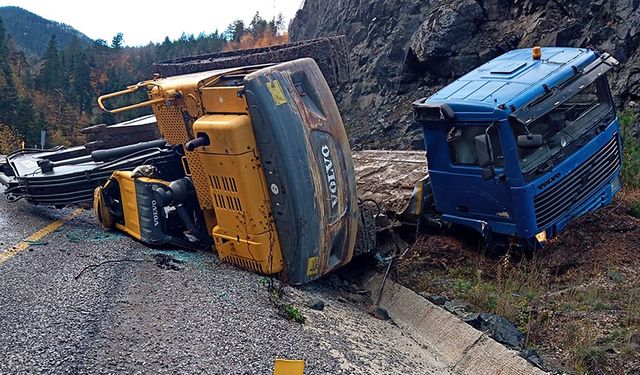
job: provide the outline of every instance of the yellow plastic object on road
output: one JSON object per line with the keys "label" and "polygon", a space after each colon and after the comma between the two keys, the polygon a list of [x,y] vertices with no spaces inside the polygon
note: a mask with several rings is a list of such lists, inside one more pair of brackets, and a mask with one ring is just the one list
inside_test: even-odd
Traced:
{"label": "yellow plastic object on road", "polygon": [[276,359],[274,367],[274,375],[304,375],[304,360],[296,360]]}

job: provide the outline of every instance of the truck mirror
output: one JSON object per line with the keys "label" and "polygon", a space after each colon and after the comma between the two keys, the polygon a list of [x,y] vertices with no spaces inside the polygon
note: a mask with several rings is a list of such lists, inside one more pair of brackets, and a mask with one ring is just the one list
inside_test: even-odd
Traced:
{"label": "truck mirror", "polygon": [[481,134],[474,137],[475,147],[479,165],[481,167],[487,167],[493,164],[493,158],[490,145],[490,140],[488,134]]}
{"label": "truck mirror", "polygon": [[541,134],[527,134],[525,135],[519,135],[517,138],[517,145],[522,148],[538,148],[544,144],[543,138]]}
{"label": "truck mirror", "polygon": [[488,132],[474,137],[475,142],[475,146],[478,159],[479,166],[482,167],[482,178],[486,180],[490,180],[496,175],[494,167],[493,168],[494,160],[493,151],[491,145],[491,141]]}
{"label": "truck mirror", "polygon": [[459,127],[455,127],[455,126],[451,128],[447,134],[447,143],[451,143],[462,137],[462,129]]}

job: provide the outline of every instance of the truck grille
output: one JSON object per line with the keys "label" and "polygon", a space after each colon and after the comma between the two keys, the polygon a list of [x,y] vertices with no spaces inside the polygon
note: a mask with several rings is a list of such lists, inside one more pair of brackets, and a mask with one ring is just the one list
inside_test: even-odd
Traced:
{"label": "truck grille", "polygon": [[621,161],[617,135],[595,154],[556,184],[535,196],[534,203],[537,225],[540,230],[551,223],[564,213],[587,198],[612,176],[614,172],[619,169]]}

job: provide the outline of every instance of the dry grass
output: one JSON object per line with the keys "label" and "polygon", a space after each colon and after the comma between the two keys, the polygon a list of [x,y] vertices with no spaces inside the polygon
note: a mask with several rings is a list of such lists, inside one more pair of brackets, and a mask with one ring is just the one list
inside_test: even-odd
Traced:
{"label": "dry grass", "polygon": [[532,259],[522,259],[517,253],[508,254],[497,260],[490,260],[480,254],[474,247],[456,238],[434,236],[420,238],[395,270],[395,278],[418,292],[443,295],[468,301],[474,311],[499,314],[511,320],[525,336],[525,345],[538,349],[551,366],[582,374],[632,374],[640,365],[640,355],[633,337],[640,329],[640,264],[637,251],[640,240],[640,221],[629,216],[630,202],[636,202],[639,192],[626,186],[623,193],[612,205],[573,224],[562,237]]}

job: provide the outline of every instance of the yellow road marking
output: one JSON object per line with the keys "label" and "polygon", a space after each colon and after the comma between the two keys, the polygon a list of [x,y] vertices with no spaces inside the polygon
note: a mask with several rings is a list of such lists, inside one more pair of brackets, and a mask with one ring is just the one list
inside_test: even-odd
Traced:
{"label": "yellow road marking", "polygon": [[51,223],[34,233],[11,248],[5,251],[0,253],[0,265],[2,264],[17,254],[25,250],[30,246],[30,242],[38,241],[47,235],[53,232],[70,220],[81,214],[85,210],[82,208],[78,208],[68,215]]}

